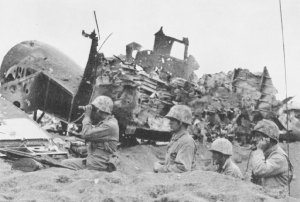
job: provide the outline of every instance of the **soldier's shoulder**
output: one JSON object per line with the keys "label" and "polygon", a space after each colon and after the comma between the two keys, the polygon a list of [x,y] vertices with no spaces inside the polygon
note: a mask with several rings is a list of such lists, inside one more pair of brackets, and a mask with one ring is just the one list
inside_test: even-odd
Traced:
{"label": "soldier's shoulder", "polygon": [[195,145],[195,142],[191,134],[190,134],[187,130],[186,135],[182,136],[182,142],[186,143],[184,144]]}

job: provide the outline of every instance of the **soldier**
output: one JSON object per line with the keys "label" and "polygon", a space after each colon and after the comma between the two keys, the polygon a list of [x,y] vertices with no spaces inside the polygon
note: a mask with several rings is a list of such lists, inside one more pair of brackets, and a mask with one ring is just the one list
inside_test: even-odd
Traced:
{"label": "soldier", "polygon": [[195,143],[192,137],[189,133],[187,129],[189,124],[191,124],[192,120],[192,114],[191,110],[188,106],[184,105],[176,105],[171,108],[169,112],[166,116],[170,121],[170,129],[173,134],[170,143],[168,144],[167,151],[165,158],[165,161],[161,162],[156,162],[154,165],[154,172],[163,172],[161,173],[170,172],[174,172],[179,173],[189,171],[192,169],[192,166],[195,159],[196,147]]}
{"label": "soldier", "polygon": [[222,174],[232,176],[236,178],[242,179],[243,177],[241,172],[238,166],[231,160],[230,155],[231,157],[233,153],[232,150],[232,145],[230,141],[224,138],[218,138],[212,143],[210,151],[212,152],[212,155],[213,163],[217,165],[218,166],[217,171],[218,172]]}
{"label": "soldier", "polygon": [[276,124],[269,120],[263,119],[257,123],[253,130],[254,138],[256,145],[257,149],[253,152],[251,160],[252,170],[252,182],[256,183],[261,185],[269,190],[280,190],[287,195],[287,189],[290,182],[292,178],[292,173],[293,169],[289,159],[287,155],[282,148],[278,145],[279,135],[279,130]]}
{"label": "soldier", "polygon": [[81,131],[82,138],[86,140],[88,149],[88,153],[87,158],[83,159],[84,158],[68,159],[63,161],[62,164],[77,169],[83,169],[85,168],[94,170],[105,171],[112,171],[116,169],[114,162],[115,156],[114,154],[117,150],[117,145],[119,141],[119,127],[117,121],[112,114],[113,105],[113,101],[109,97],[105,96],[97,96],[91,104],[86,106],[85,112],[85,116],[82,122],[83,126],[82,133]]}

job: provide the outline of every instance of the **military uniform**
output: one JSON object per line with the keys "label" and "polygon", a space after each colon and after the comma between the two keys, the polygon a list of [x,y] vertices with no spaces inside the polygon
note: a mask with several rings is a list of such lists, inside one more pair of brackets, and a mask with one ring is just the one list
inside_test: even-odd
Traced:
{"label": "military uniform", "polygon": [[223,162],[216,163],[218,164],[217,172],[222,173],[220,174],[228,175],[233,177],[242,179],[243,177],[241,172],[238,166],[231,160],[230,156],[234,155],[233,154],[233,151],[231,142],[228,140],[224,138],[217,138],[212,144],[210,149],[209,150],[213,152],[213,160],[217,160],[218,159],[214,159],[214,151],[216,154],[218,153],[222,154],[222,157],[226,156],[226,160],[223,164]]}
{"label": "military uniform", "polygon": [[222,174],[231,176],[237,178],[242,179],[243,177],[243,176],[239,168],[231,159],[232,158],[228,158],[224,164],[218,172]]}
{"label": "military uniform", "polygon": [[289,175],[292,175],[291,171],[288,175],[289,161],[287,155],[279,145],[275,145],[264,152],[259,149],[253,152],[252,157],[252,171],[255,176],[262,178],[261,185],[266,188],[269,189],[279,188],[286,189],[289,183]]}
{"label": "military uniform", "polygon": [[83,121],[83,127],[82,134],[84,139],[86,139],[88,151],[88,155],[86,159],[80,158],[64,160],[62,164],[72,167],[76,169],[84,169],[84,168],[96,170],[106,171],[108,168],[108,162],[112,159],[113,155],[117,150],[117,146],[119,139],[119,129],[117,120],[112,116],[110,116],[95,126],[91,125],[90,119],[86,118]]}
{"label": "military uniform", "polygon": [[195,159],[196,147],[195,143],[193,139],[187,131],[182,132],[177,134],[174,134],[168,146],[167,152],[165,157],[165,161],[162,164],[161,168],[156,171],[158,172],[174,172],[179,173],[189,171],[191,171],[193,164]]}
{"label": "military uniform", "polygon": [[[288,185],[292,178],[293,172],[293,168],[287,155],[283,150],[277,143],[272,146],[264,150],[260,148],[253,152],[251,160],[251,164],[253,176],[252,176],[256,181],[256,183],[261,185],[269,192],[277,193],[279,197],[282,196],[287,196]],[[259,132],[278,142],[279,136],[279,130],[275,123],[269,120],[262,119],[254,128],[254,132],[255,131]]]}
{"label": "military uniform", "polygon": [[[156,162],[154,165],[154,172],[174,172],[179,173],[189,171],[192,169],[192,166],[195,159],[196,147],[195,141],[189,133],[186,128],[183,128],[174,133],[168,146],[167,151],[164,162]],[[176,105],[171,108],[169,112],[166,116],[167,118],[174,119],[178,121],[187,125],[191,125],[192,121],[192,114],[191,110],[188,106],[184,105]]]}
{"label": "military uniform", "polygon": [[91,117],[86,115],[82,122],[83,126],[82,133],[82,138],[86,139],[87,147],[87,158],[83,158],[69,159],[63,161],[62,164],[77,169],[83,169],[85,168],[94,170],[105,171],[112,171],[116,169],[114,163],[116,159],[115,153],[117,150],[117,145],[119,141],[119,129],[118,122],[111,113],[113,105],[112,101],[109,97],[103,96],[98,96],[93,102],[92,104],[102,111],[108,113],[107,117],[96,125],[92,125]]}

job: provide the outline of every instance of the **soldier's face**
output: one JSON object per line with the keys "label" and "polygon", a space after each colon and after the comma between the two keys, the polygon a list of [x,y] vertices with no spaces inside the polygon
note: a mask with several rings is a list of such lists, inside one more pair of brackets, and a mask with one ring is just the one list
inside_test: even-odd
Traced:
{"label": "soldier's face", "polygon": [[181,126],[181,122],[177,121],[179,120],[173,119],[171,118],[169,122],[169,127],[170,125],[171,132],[176,132],[180,130]]}
{"label": "soldier's face", "polygon": [[97,123],[104,120],[107,116],[108,114],[104,112],[103,112],[100,110],[96,109],[94,112],[93,114],[92,112],[92,120],[96,123]]}
{"label": "soldier's face", "polygon": [[222,154],[218,152],[212,151],[212,156],[213,164],[217,164],[218,165],[222,164],[223,160],[222,162],[223,156]]}
{"label": "soldier's face", "polygon": [[264,151],[269,147],[270,143],[270,138],[261,133],[257,131],[255,131],[254,134],[254,138],[253,138],[255,143],[257,147],[258,148],[263,150]]}

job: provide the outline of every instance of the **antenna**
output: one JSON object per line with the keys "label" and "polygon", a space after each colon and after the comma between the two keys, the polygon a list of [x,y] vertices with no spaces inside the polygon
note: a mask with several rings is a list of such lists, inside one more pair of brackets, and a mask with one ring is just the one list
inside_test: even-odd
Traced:
{"label": "antenna", "polygon": [[94,16],[96,24],[98,35],[99,36],[98,40],[100,40],[100,34],[97,20],[96,12],[94,10]]}
{"label": "antenna", "polygon": [[[282,40],[283,56],[284,64],[285,82],[285,86],[286,100],[287,98],[287,75],[286,60],[284,36],[283,19],[282,15],[282,11],[281,0],[279,0],[280,15],[281,23],[281,28]],[[290,139],[289,132],[289,126],[288,122],[289,118],[288,107],[288,102],[285,103],[286,107],[286,111],[287,113],[286,118],[287,134],[288,132],[287,139],[287,151],[288,159],[290,155],[289,150],[289,143]],[[288,180],[290,177],[290,163],[288,163]],[[290,183],[288,183],[288,194],[290,197]]]}

